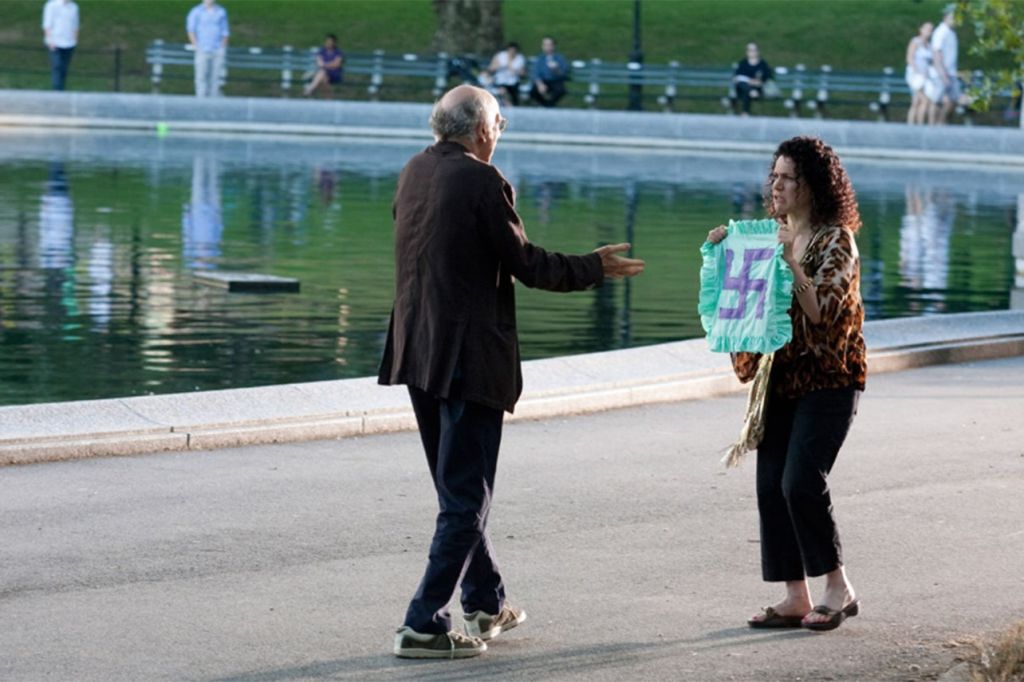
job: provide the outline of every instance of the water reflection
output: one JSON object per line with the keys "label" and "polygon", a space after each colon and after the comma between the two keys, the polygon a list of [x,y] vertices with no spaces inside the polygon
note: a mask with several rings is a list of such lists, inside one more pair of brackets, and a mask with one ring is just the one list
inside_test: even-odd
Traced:
{"label": "water reflection", "polygon": [[1017,195],[1016,228],[1012,240],[1012,253],[1014,260],[1014,287],[1010,295],[1010,309],[1024,309],[1024,192]]}
{"label": "water reflection", "polygon": [[[313,144],[239,145],[202,138],[153,150],[150,138],[100,145],[87,158],[76,155],[89,146],[78,138],[60,155],[52,149],[10,157],[11,143],[0,150],[0,259],[15,266],[0,271],[0,403],[91,398],[365,376],[375,372],[394,292],[391,205],[397,171],[415,148]],[[650,344],[701,335],[696,309],[700,244],[708,229],[729,219],[760,218],[764,160],[518,149],[510,146],[496,162],[515,184],[528,235],[545,248],[579,254],[604,243],[630,241],[649,265],[644,277],[569,296],[518,289],[521,348],[526,359]],[[862,289],[869,318],[1024,306],[1024,197],[1000,175],[951,177],[851,163],[864,223],[858,239],[862,255]],[[208,267],[292,276],[302,280],[302,294],[287,297],[231,294],[199,284],[192,273]]]}
{"label": "water reflection", "polygon": [[755,184],[741,182],[737,182],[732,185],[731,196],[732,218],[746,220],[757,218],[763,213],[761,187]]}
{"label": "water reflection", "polygon": [[[636,226],[640,195],[636,182],[632,181],[626,183],[625,190],[625,241],[631,245],[631,249],[626,255],[633,258],[636,254],[637,244]],[[633,277],[627,277],[622,282],[624,292],[622,308],[622,318],[619,325],[620,331],[618,347],[624,348],[632,345],[632,319],[631,314],[633,307]]]}
{"label": "water reflection", "polygon": [[97,239],[90,248],[88,271],[90,284],[89,289],[90,293],[88,306],[94,329],[99,330],[107,330],[111,319],[112,297],[114,274],[114,246],[108,239]]}
{"label": "water reflection", "polygon": [[948,191],[923,188],[909,183],[905,189],[905,209],[900,228],[900,263],[901,285],[918,292],[917,300],[910,303],[910,312],[940,312],[945,309],[945,299],[948,286],[950,255],[950,240],[953,232],[956,209],[954,201]]}
{"label": "water reflection", "polygon": [[78,303],[74,295],[76,283],[74,243],[75,236],[74,217],[74,208],[64,164],[54,160],[49,166],[48,178],[40,199],[37,252],[39,266],[43,281],[42,296],[36,291],[29,297],[30,307],[35,309],[38,319],[31,325],[35,328],[50,328],[60,341],[77,340],[77,324],[74,319],[78,311]]}
{"label": "water reflection", "polygon": [[40,201],[39,222],[39,266],[43,269],[65,269],[73,263],[74,209],[63,163],[54,161],[50,164],[49,177]]}
{"label": "water reflection", "polygon": [[322,205],[326,207],[332,206],[334,202],[334,196],[336,181],[336,174],[332,169],[315,166],[313,170],[315,183],[316,183]]}
{"label": "water reflection", "polygon": [[305,243],[307,220],[312,204],[311,200],[314,195],[319,197],[322,205],[328,199],[333,206],[336,179],[333,172],[314,165],[312,168],[287,166],[275,169],[261,169],[245,179],[245,193],[252,206],[251,227],[262,243],[269,245],[278,236],[285,234],[293,244]]}
{"label": "water reflection", "polygon": [[[553,216],[552,211],[559,203],[564,202],[568,195],[568,190],[570,186],[566,183],[552,180],[540,180],[533,185],[532,197],[536,213],[536,223],[540,226],[548,226],[558,216]],[[578,190],[578,186],[573,188]]]}
{"label": "water reflection", "polygon": [[211,269],[216,268],[221,256],[221,244],[224,230],[222,210],[220,172],[219,162],[214,156],[198,155],[193,160],[192,169],[190,201],[183,206],[182,217],[183,258],[187,266],[194,269]]}

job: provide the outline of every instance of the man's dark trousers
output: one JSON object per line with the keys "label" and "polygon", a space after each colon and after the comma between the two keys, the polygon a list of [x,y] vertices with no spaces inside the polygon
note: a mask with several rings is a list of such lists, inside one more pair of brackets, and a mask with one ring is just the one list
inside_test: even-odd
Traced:
{"label": "man's dark trousers", "polygon": [[741,82],[736,84],[736,92],[741,105],[741,112],[749,114],[751,107],[751,101],[756,98],[760,98],[762,94],[762,88],[753,86],[748,83]]}
{"label": "man's dark trousers", "polygon": [[552,81],[543,81],[547,86],[547,93],[541,94],[535,82],[530,91],[530,97],[543,107],[554,107],[567,93],[564,80],[554,80]]}
{"label": "man's dark trousers", "polygon": [[66,78],[73,53],[75,48],[55,48],[49,51],[51,70],[52,89],[60,91],[65,89]]}
{"label": "man's dark trousers", "polygon": [[463,612],[468,613],[480,610],[490,614],[498,614],[504,603],[505,591],[486,528],[492,495],[504,414],[502,410],[453,397],[440,399],[414,387],[408,387],[438,499],[440,509],[425,575],[409,606],[404,624],[418,632],[436,634],[447,632],[452,628],[448,605],[461,581]]}

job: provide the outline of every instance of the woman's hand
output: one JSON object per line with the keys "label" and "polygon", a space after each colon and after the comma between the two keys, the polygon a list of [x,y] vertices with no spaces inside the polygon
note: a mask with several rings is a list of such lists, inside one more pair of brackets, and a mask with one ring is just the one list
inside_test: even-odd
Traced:
{"label": "woman's hand", "polygon": [[725,225],[720,225],[708,232],[707,241],[713,244],[716,244],[724,239],[727,235],[727,229]]}
{"label": "woman's hand", "polygon": [[783,258],[793,273],[794,280],[793,285],[793,292],[798,303],[805,313],[812,324],[819,324],[821,320],[821,313],[815,287],[812,279],[805,274],[800,263],[794,256],[794,244],[797,232],[784,224],[779,227],[777,238],[779,243],[783,244]]}
{"label": "woman's hand", "polygon": [[778,231],[777,236],[778,243],[783,244],[783,258],[795,273],[799,265],[796,261],[794,254],[794,244],[796,233],[785,225],[781,225]]}

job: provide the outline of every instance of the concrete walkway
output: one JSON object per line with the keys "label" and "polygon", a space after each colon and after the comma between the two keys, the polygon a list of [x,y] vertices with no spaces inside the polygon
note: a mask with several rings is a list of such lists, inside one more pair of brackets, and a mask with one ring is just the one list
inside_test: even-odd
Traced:
{"label": "concrete walkway", "polygon": [[391,638],[423,568],[435,505],[416,434],[404,433],[334,441],[244,447],[230,450],[97,459],[0,468],[0,679],[7,680],[469,680],[929,680],[965,651],[952,644],[1024,618],[1024,423],[1024,357],[873,375],[832,481],[850,572],[864,605],[863,614],[832,634],[752,632],[744,618],[779,594],[759,580],[753,461],[727,473],[717,460],[738,429],[744,400],[740,395],[507,425],[491,527],[513,599],[531,616],[524,626],[498,640],[483,658],[468,661],[407,662],[389,656]]}

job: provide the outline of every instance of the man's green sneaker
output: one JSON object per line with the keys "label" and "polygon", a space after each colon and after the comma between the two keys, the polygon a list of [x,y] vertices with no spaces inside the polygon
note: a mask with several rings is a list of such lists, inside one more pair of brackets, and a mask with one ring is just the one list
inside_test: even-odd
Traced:
{"label": "man's green sneaker", "polygon": [[450,659],[475,657],[486,651],[487,645],[478,638],[468,636],[454,630],[444,634],[428,634],[420,633],[407,626],[403,626],[395,633],[394,654],[399,657],[408,658],[435,658]]}
{"label": "man's green sneaker", "polygon": [[526,612],[506,604],[498,615],[488,614],[482,611],[478,611],[464,615],[464,628],[467,635],[486,641],[490,640],[502,633],[515,627],[526,620]]}

